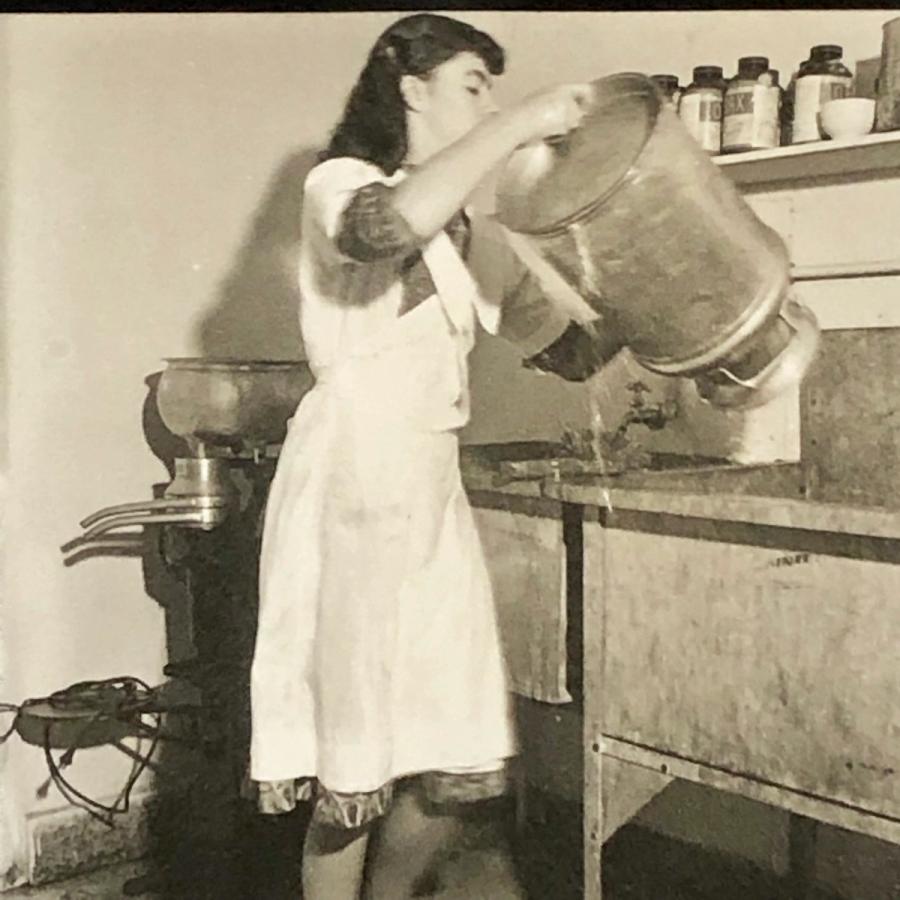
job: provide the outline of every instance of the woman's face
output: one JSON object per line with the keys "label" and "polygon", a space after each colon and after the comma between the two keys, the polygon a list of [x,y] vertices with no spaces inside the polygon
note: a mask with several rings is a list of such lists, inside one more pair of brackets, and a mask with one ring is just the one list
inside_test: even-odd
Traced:
{"label": "woman's face", "polygon": [[472,52],[463,52],[436,67],[422,83],[424,90],[423,101],[419,110],[437,151],[459,139],[485,117],[498,109],[492,95],[493,79],[481,57]]}

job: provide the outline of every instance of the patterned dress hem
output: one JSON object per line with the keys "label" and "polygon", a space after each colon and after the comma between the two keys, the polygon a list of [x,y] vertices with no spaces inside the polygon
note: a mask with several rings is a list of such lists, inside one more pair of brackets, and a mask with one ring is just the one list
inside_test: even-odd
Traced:
{"label": "patterned dress hem", "polygon": [[257,805],[260,812],[269,816],[290,813],[302,802],[314,802],[313,819],[318,823],[346,829],[362,828],[387,813],[392,802],[395,786],[412,778],[419,778],[427,801],[437,806],[476,802],[497,798],[506,793],[509,786],[508,770],[504,767],[484,772],[453,772],[431,771],[393,780],[373,791],[361,792],[339,792],[326,788],[313,777],[250,783],[257,796]]}

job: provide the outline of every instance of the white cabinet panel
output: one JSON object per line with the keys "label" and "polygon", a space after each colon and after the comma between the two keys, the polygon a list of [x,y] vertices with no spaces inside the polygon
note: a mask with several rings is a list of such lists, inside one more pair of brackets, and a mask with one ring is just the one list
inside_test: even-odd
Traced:
{"label": "white cabinet panel", "polygon": [[[615,737],[885,815],[900,816],[900,725],[895,712],[900,682],[900,569],[895,563],[844,558],[788,547],[782,549],[612,529],[606,532],[602,591],[605,601],[604,733]],[[586,560],[592,553],[592,531],[585,528]],[[597,649],[587,644],[586,655]]]}
{"label": "white cabinet panel", "polygon": [[[761,203],[758,214],[766,221],[766,204],[771,204],[775,196],[791,205],[791,257],[794,266],[836,265],[846,263],[866,263],[900,258],[900,179],[895,178],[803,188],[782,195],[768,194],[753,198],[754,209]],[[772,224],[778,231],[780,225]]]}
{"label": "white cabinet panel", "polygon": [[511,687],[514,692],[529,698],[550,703],[565,703],[572,699],[566,687],[566,591],[562,518],[541,517],[495,509],[475,508],[474,515],[488,562]]}

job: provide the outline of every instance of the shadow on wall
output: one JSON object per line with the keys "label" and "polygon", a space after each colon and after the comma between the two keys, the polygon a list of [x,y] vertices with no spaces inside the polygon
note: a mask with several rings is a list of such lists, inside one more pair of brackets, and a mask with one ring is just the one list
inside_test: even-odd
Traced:
{"label": "shadow on wall", "polygon": [[296,277],[296,265],[300,240],[302,191],[306,176],[316,163],[319,149],[303,149],[291,154],[278,169],[257,211],[246,238],[228,275],[221,286],[215,303],[198,324],[195,339],[202,356],[263,360],[302,359],[304,355],[297,314],[299,299]]}

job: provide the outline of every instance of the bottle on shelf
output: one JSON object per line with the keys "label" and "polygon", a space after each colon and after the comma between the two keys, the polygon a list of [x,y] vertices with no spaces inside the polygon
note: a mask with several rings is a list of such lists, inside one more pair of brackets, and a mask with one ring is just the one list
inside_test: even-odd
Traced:
{"label": "bottle on shelf", "polygon": [[[792,78],[787,88],[780,88],[781,107],[780,110],[780,127],[781,131],[780,140],[780,146],[788,146],[792,144],[792,140],[794,100],[794,79]],[[777,76],[777,71],[773,70]]]}
{"label": "bottle on shelf", "polygon": [[677,111],[682,90],[679,85],[679,80],[678,76],[671,74],[656,74],[649,77],[654,83],[672,107]]}
{"label": "bottle on shelf", "polygon": [[791,127],[791,144],[821,140],[823,136],[820,130],[820,111],[825,102],[851,95],[852,74],[842,61],[843,49],[838,45],[816,45],[811,48],[809,58],[800,65],[792,86],[792,101],[793,113]]}
{"label": "bottle on shelf", "polygon": [[722,68],[718,66],[705,65],[693,68],[692,82],[681,96],[679,107],[679,115],[691,134],[706,151],[712,154],[718,154],[721,149],[722,110],[725,87]]}
{"label": "bottle on shelf", "polygon": [[722,131],[722,153],[775,148],[780,144],[780,124],[781,90],[778,84],[778,72],[769,68],[768,57],[752,56],[739,59],[737,74],[729,83],[724,96]]}

